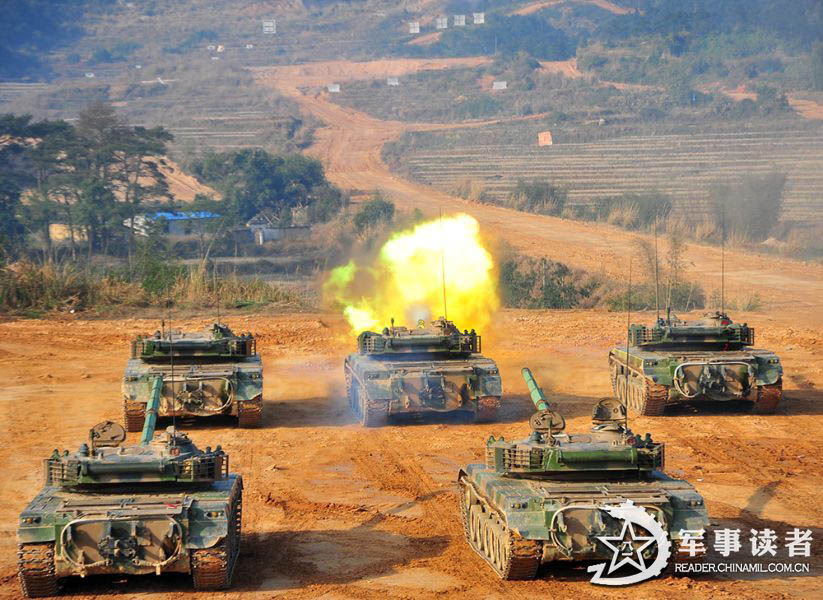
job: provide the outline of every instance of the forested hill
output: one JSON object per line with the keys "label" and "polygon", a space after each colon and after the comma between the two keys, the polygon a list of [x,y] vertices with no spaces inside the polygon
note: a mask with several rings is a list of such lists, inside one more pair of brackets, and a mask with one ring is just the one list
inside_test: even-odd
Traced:
{"label": "forested hill", "polygon": [[[247,0],[228,3],[185,0],[151,0],[143,2],[120,2],[113,0],[6,0],[0,22],[0,78],[40,80],[62,76],[67,70],[158,61],[202,54],[207,45],[233,44],[259,38],[261,18],[277,17],[282,34],[266,55],[270,63],[326,58],[373,58],[379,56],[451,56],[524,52],[540,59],[565,59],[597,46],[643,48],[638,57],[653,64],[663,54],[700,56],[699,70],[723,74],[723,60],[752,56],[761,57],[761,69],[773,69],[791,59],[807,56],[823,41],[823,2],[812,0],[618,0],[610,5],[625,10],[607,11],[609,4],[576,0],[555,3],[522,1],[452,0],[428,3],[417,11],[389,0],[286,0],[265,5]],[[421,21],[422,33],[435,33],[432,20],[438,15],[470,14],[485,11],[485,27],[450,27],[425,44],[408,43],[415,37],[408,33],[408,21]]]}

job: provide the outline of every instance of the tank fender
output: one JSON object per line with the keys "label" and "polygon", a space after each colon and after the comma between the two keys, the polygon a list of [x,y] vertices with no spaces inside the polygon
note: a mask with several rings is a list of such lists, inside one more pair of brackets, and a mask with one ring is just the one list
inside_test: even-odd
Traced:
{"label": "tank fender", "polygon": [[[188,514],[188,524],[185,547],[189,550],[211,548],[221,542],[229,534],[229,510],[232,504],[232,499],[243,490],[243,482],[241,476],[236,476],[236,481],[230,497],[219,499],[197,500],[193,502]],[[219,513],[215,517],[214,513]]]}
{"label": "tank fender", "polygon": [[54,542],[57,538],[57,530],[60,529],[53,524],[43,524],[38,526],[27,526],[19,528],[17,532],[17,538],[19,543]]}
{"label": "tank fender", "polygon": [[695,489],[669,490],[670,498],[673,511],[671,524],[669,525],[670,537],[678,540],[680,530],[698,530],[707,528],[710,524],[707,509],[703,498]]}
{"label": "tank fender", "polygon": [[477,377],[477,383],[476,396],[502,396],[502,382],[500,376],[498,375],[479,374]]}
{"label": "tank fender", "polygon": [[778,357],[775,355],[768,357],[757,357],[757,365],[755,377],[755,384],[759,386],[764,385],[772,385],[778,382],[781,378],[783,374],[783,369]]}

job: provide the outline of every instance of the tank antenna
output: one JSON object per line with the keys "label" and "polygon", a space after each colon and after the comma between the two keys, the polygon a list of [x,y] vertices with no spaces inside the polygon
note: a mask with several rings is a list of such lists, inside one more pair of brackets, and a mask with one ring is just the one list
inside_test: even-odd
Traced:
{"label": "tank antenna", "polygon": [[170,373],[171,406],[172,418],[172,425],[174,433],[172,440],[172,445],[176,446],[176,394],[174,384],[174,364],[173,331],[171,313],[171,298],[167,297],[167,304],[169,328],[169,339]]}
{"label": "tank antenna", "polygon": [[656,314],[657,322],[659,322],[660,318],[659,289],[659,271],[658,248],[658,235],[657,230],[659,215],[656,213],[654,227],[654,248],[655,270],[655,288]]}
{"label": "tank antenna", "polygon": [[630,339],[631,317],[631,303],[632,281],[632,257],[630,253],[629,262],[628,284],[627,295],[627,333],[626,356],[625,383],[626,404],[628,405],[629,393],[629,374],[630,352]]}
{"label": "tank antenna", "polygon": [[721,205],[721,314],[725,315],[725,209],[724,205]]}
{"label": "tank antenna", "polygon": [[443,298],[444,319],[448,321],[445,274],[445,254],[443,233],[442,212],[442,208],[441,206],[439,218],[440,222],[441,246],[441,278]]}

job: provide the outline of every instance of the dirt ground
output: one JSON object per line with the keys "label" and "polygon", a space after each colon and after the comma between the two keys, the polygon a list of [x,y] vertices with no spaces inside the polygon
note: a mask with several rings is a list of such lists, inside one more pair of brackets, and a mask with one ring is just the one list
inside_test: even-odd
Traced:
{"label": "dirt ground", "polygon": [[[748,532],[749,527],[812,527],[816,537],[811,577],[761,576],[744,580],[663,578],[626,590],[593,587],[585,570],[565,567],[543,569],[536,582],[501,582],[463,541],[454,484],[458,467],[481,458],[481,448],[488,435],[526,436],[531,406],[518,370],[527,364],[567,418],[570,432],[587,429],[592,402],[610,392],[605,362],[608,347],[624,338],[625,316],[593,311],[502,311],[483,339],[484,352],[499,361],[506,394],[500,423],[483,425],[441,420],[397,424],[371,431],[356,425],[345,404],[342,359],[354,342],[340,318],[327,314],[233,315],[226,319],[232,327],[257,333],[265,367],[265,418],[262,430],[238,430],[228,421],[186,426],[199,446],[222,444],[246,482],[242,560],[230,598],[431,598],[449,596],[471,598],[594,598],[651,597],[746,598],[813,597],[823,586],[823,508],[818,501],[823,463],[823,369],[823,331],[784,318],[751,313],[736,316],[758,328],[759,345],[779,352],[786,370],[786,400],[774,416],[755,416],[722,406],[678,410],[663,418],[636,418],[631,424],[636,433],[649,431],[667,443],[667,471],[692,482],[706,498],[713,521]],[[0,599],[20,597],[15,576],[15,528],[18,514],[42,483],[40,462],[54,447],[76,449],[94,423],[104,419],[121,420],[120,379],[127,357],[130,337],[157,329],[153,319],[71,320],[13,320],[0,323],[0,458],[6,481],[0,493]],[[118,594],[125,598],[192,597],[189,580],[182,576],[127,578],[108,577],[70,580],[66,592],[80,599]],[[181,328],[205,326],[205,317],[180,320]]]}

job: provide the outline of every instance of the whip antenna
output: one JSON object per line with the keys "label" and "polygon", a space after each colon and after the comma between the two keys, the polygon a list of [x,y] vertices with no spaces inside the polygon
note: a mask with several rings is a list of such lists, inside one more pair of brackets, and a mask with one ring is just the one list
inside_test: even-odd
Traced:
{"label": "whip antenna", "polygon": [[442,208],[440,208],[440,216],[441,252],[441,278],[443,298],[444,319],[448,321],[447,306],[446,291],[445,268],[445,259],[444,240],[443,231],[442,212]]}
{"label": "whip antenna", "polygon": [[721,204],[721,314],[725,314],[725,207]]}
{"label": "whip antenna", "polygon": [[660,319],[659,287],[659,271],[658,248],[658,235],[657,230],[659,215],[658,213],[655,218],[654,229],[654,239],[655,283],[656,318],[658,323]]}
{"label": "whip antenna", "polygon": [[174,360],[173,337],[173,331],[171,315],[171,298],[167,298],[167,303],[168,315],[169,329],[168,327],[169,337],[170,369],[171,386],[170,384],[171,394],[171,399],[172,425],[174,433],[172,440],[172,446],[176,445],[176,397],[174,375]]}
{"label": "whip antenna", "polygon": [[626,359],[625,382],[626,405],[628,409],[628,404],[630,392],[629,387],[629,373],[630,351],[630,339],[631,317],[631,303],[632,281],[632,257],[630,253],[628,278],[627,301],[627,330]]}

